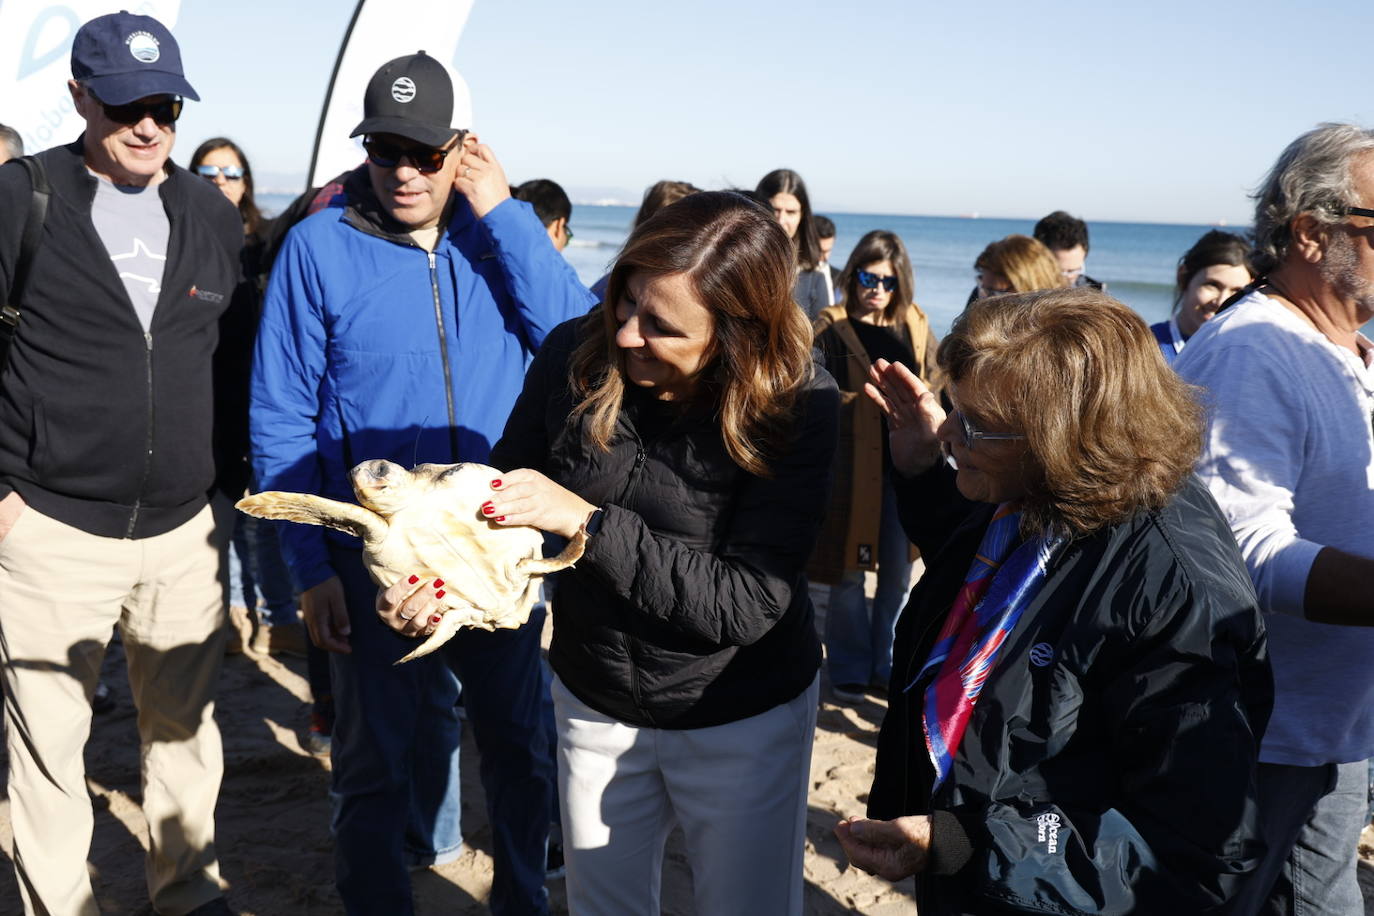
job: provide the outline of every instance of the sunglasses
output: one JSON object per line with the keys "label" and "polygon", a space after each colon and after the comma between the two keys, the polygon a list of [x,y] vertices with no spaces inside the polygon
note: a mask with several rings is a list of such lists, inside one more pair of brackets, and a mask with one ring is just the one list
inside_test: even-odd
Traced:
{"label": "sunglasses", "polygon": [[422,145],[403,147],[368,135],[362,143],[370,162],[382,168],[397,168],[403,158],[408,158],[416,169],[423,174],[431,174],[440,170],[451,149],[436,149]]}
{"label": "sunglasses", "polygon": [[241,167],[207,165],[203,164],[196,167],[195,171],[200,176],[209,180],[213,180],[221,175],[228,181],[238,181],[243,179],[245,170]]}
{"label": "sunglasses", "polygon": [[868,289],[877,289],[881,283],[882,288],[890,293],[897,289],[897,276],[880,276],[874,273],[862,270],[857,270],[856,275],[857,281],[861,287]]}
{"label": "sunglasses", "polygon": [[1019,440],[1027,438],[1024,434],[1004,433],[992,433],[983,431],[972,424],[962,411],[955,410],[954,414],[960,423],[963,432],[965,448],[972,451],[977,440]]}
{"label": "sunglasses", "polygon": [[129,126],[139,123],[146,117],[151,117],[159,126],[166,126],[174,123],[178,120],[183,108],[183,99],[177,95],[159,102],[147,103],[138,101],[120,105],[112,105],[102,101],[87,87],[86,92],[101,105],[105,117],[113,123]]}

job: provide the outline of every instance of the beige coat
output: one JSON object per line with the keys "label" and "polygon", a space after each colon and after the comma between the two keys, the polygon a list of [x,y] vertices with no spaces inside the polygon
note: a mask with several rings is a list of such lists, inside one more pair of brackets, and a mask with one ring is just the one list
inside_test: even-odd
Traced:
{"label": "beige coat", "polygon": [[[844,371],[835,373],[841,392],[840,439],[829,506],[818,544],[807,569],[810,580],[834,585],[846,571],[876,570],[882,498],[883,425],[880,410],[862,390],[872,361],[863,348],[843,304],[823,309],[815,323],[816,336],[833,329],[848,353]],[[909,367],[930,386],[938,389],[940,383],[935,354],[938,343],[922,310],[914,303],[907,311],[904,322],[915,352],[916,365]],[[912,559],[918,556],[913,546]]]}

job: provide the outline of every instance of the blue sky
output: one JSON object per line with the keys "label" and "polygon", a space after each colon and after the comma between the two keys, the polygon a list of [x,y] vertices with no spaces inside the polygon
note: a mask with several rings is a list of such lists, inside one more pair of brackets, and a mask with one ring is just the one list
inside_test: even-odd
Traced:
{"label": "blue sky", "polygon": [[[496,151],[512,180],[554,177],[578,200],[609,197],[636,201],[645,186],[661,178],[685,179],[705,187],[750,186],[773,167],[789,166],[804,175],[816,208],[831,211],[1034,217],[1060,207],[1091,219],[1248,223],[1248,193],[1288,140],[1322,120],[1347,120],[1374,126],[1366,40],[1374,23],[1370,0],[1331,0],[1308,11],[1278,0],[1129,3],[1067,1],[1053,5],[993,0],[964,4],[877,0],[854,8],[822,3],[698,0],[675,7],[660,3],[476,0],[454,63],[472,88],[477,131]],[[304,178],[324,88],[354,4],[349,0],[243,0],[231,5],[184,0],[176,30],[191,78],[204,100],[183,115],[177,151],[182,162],[200,140],[222,132],[244,145],[263,184],[289,187]],[[424,46],[425,21],[414,22],[417,49]]]}

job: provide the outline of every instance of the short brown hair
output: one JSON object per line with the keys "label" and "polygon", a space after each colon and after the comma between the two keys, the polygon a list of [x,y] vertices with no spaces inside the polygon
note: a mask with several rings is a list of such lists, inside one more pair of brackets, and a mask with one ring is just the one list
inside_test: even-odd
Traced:
{"label": "short brown hair", "polygon": [[1052,253],[1043,243],[1029,236],[1013,234],[988,245],[975,261],[975,269],[988,271],[1002,275],[1009,281],[1015,293],[1065,286],[1065,281],[1060,268]]}
{"label": "short brown hair", "polygon": [[742,469],[759,476],[768,476],[768,460],[789,442],[799,394],[813,375],[811,326],[793,300],[794,256],[791,243],[772,215],[757,203],[733,192],[698,192],[661,210],[632,232],[609,275],[604,304],[589,315],[583,327],[586,336],[573,355],[569,378],[574,396],[580,399],[574,414],[590,413],[590,436],[597,448],[608,449],[625,393],[624,357],[614,338],[619,327],[614,307],[624,296],[630,275],[641,272],[650,276],[685,275],[712,316],[713,329],[693,398],[716,414],[728,454]]}
{"label": "short brown hair", "polygon": [[1151,331],[1134,311],[1104,293],[1087,287],[1005,295],[970,303],[938,350],[938,361],[955,387],[973,379],[980,389],[979,414],[1008,429],[1024,433],[1036,471],[1024,507],[1024,530],[1083,535],[1143,511],[1161,509],[1189,476],[1202,448],[1202,414],[1194,388],[1183,382],[1165,365]]}

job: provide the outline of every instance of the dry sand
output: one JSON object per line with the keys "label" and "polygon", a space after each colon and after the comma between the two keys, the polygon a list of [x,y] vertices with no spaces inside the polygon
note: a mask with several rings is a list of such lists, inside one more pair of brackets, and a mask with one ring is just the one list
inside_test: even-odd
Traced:
{"label": "dry sand", "polygon": [[[333,884],[332,846],[328,830],[328,761],[311,757],[300,747],[308,710],[304,661],[252,658],[241,654],[226,659],[216,714],[224,739],[226,771],[217,811],[217,844],[229,901],[236,912],[266,916],[342,913]],[[915,913],[909,883],[897,886],[849,868],[831,830],[840,816],[862,812],[871,777],[876,734],[886,708],[876,699],[851,708],[831,702],[823,686],[812,764],[805,869],[807,915],[860,913],[882,916]],[[90,866],[99,903],[107,914],[151,914],[142,873],[147,830],[139,806],[138,743],[121,654],[117,645],[107,656],[103,675],[119,702],[115,711],[96,718],[86,754],[88,783],[96,815]],[[465,737],[463,752],[463,815],[467,845],[457,861],[414,875],[418,912],[448,916],[484,913],[491,876],[490,839],[471,738]],[[670,840],[663,884],[663,914],[693,914],[690,872],[677,837]],[[7,800],[0,805],[0,916],[20,913],[13,865]],[[1374,916],[1374,869],[1366,862],[1360,866],[1369,915]],[[567,913],[562,880],[548,882],[552,912]],[[1374,856],[1374,835],[1367,831],[1364,853]],[[812,589],[822,613],[825,590]]]}

